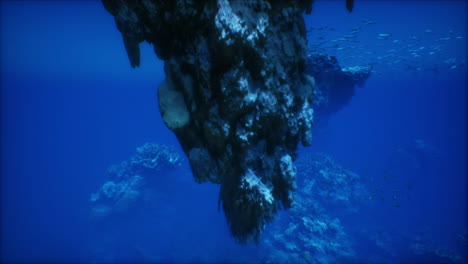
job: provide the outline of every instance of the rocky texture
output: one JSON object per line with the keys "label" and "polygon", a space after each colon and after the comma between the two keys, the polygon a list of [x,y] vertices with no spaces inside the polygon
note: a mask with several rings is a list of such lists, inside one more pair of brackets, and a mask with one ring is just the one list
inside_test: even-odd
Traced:
{"label": "rocky texture", "polygon": [[[137,149],[137,153],[128,160],[116,165],[111,166],[108,170],[109,181],[102,185],[96,193],[92,194],[90,199],[91,205],[91,214],[94,219],[102,219],[116,213],[123,213],[136,207],[140,202],[151,198],[151,194],[152,182],[158,182],[154,178],[161,172],[176,168],[181,166],[181,158],[174,148],[162,145],[146,143],[145,145]],[[153,201],[146,201],[151,203]]]}
{"label": "rocky texture", "polygon": [[311,139],[313,79],[307,75],[305,27],[302,15],[304,11],[310,12],[312,1],[266,1],[260,0],[238,1],[219,0],[199,1],[192,0],[174,1],[147,1],[103,0],[104,6],[115,18],[117,26],[123,37],[125,46],[132,66],[138,66],[140,61],[139,43],[146,41],[153,45],[156,55],[165,62],[166,79],[158,88],[160,110],[165,123],[177,136],[190,162],[193,174],[197,182],[209,181],[221,184],[219,199],[229,224],[232,235],[240,242],[257,241],[265,224],[272,220],[278,209],[291,207],[294,199],[296,169],[293,164],[298,144],[310,145]]}
{"label": "rocky texture", "polygon": [[360,176],[342,167],[326,154],[320,153],[304,153],[296,162],[298,170],[298,187],[295,207],[290,210],[287,214],[283,214],[266,233],[262,245],[263,263],[345,263],[352,262],[356,256],[349,236],[339,218],[331,215],[335,212],[355,212],[362,202],[363,198],[367,197],[368,191],[360,182]]}
{"label": "rocky texture", "polygon": [[338,205],[347,210],[356,211],[355,205],[359,201],[366,200],[369,195],[368,187],[363,184],[363,179],[357,174],[343,167],[337,163],[329,156],[323,153],[308,153],[298,161],[297,165],[300,169],[302,174],[298,182],[302,186],[301,191],[316,200],[320,200],[322,204],[330,208],[331,207]]}
{"label": "rocky texture", "polygon": [[315,112],[315,119],[319,122],[328,118],[332,114],[338,111],[348,104],[351,99],[354,95],[356,86],[362,87],[371,74],[371,67],[359,66],[345,68],[341,68],[335,56],[329,56],[313,54],[308,56],[307,73],[314,77],[315,81],[314,97],[313,108]]}

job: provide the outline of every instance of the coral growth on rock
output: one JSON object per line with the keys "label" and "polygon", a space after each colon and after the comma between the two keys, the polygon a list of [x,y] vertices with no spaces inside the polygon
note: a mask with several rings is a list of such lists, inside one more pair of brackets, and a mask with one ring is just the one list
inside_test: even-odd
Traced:
{"label": "coral growth on rock", "polygon": [[132,66],[138,66],[140,61],[139,43],[146,41],[153,45],[156,55],[165,62],[166,79],[158,88],[160,112],[167,127],[173,130],[189,160],[196,182],[210,181],[221,184],[219,199],[233,235],[240,242],[257,241],[266,223],[271,221],[279,208],[289,208],[294,201],[295,173],[293,162],[297,156],[296,149],[299,143],[309,146],[311,139],[313,79],[306,74],[307,56],[305,27],[302,14],[311,10],[312,1],[230,1],[226,0],[210,1],[149,1],[103,0],[104,6],[115,18]]}

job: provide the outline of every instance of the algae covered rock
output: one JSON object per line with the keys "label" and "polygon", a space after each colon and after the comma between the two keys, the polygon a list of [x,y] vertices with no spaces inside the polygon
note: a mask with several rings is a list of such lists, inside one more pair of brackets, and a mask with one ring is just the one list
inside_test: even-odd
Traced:
{"label": "algae covered rock", "polygon": [[139,66],[139,43],[146,41],[153,45],[156,55],[165,62],[166,79],[158,88],[160,110],[164,121],[169,129],[173,130],[190,162],[193,174],[197,182],[209,181],[221,184],[219,200],[227,219],[232,234],[240,242],[257,241],[265,225],[273,219],[278,209],[291,207],[294,201],[295,181],[295,171],[293,162],[297,156],[296,150],[299,143],[309,145],[311,141],[313,79],[306,74],[307,61],[306,36],[303,13],[310,12],[312,1],[265,1],[261,0],[243,1],[214,0],[206,1],[145,1],[103,0],[104,6],[115,18],[118,29],[121,33],[132,67]]}

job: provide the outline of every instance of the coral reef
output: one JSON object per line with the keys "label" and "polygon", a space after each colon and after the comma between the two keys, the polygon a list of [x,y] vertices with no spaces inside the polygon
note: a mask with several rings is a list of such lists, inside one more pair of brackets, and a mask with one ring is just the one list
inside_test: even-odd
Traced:
{"label": "coral reef", "polygon": [[271,230],[267,231],[262,245],[265,249],[265,256],[262,258],[268,263],[334,263],[341,260],[348,260],[356,254],[352,248],[350,240],[338,218],[327,215],[316,201],[310,200],[305,196],[298,194],[297,199],[298,207],[291,210],[291,214],[280,217]]}
{"label": "coral reef", "polygon": [[296,164],[300,170],[300,175],[298,175],[298,183],[302,186],[300,191],[315,199],[320,200],[323,205],[328,206],[332,206],[337,204],[348,210],[354,210],[358,200],[366,200],[369,194],[368,186],[364,185],[362,177],[336,163],[329,155],[322,153],[308,153],[299,159]]}
{"label": "coral reef", "polygon": [[105,8],[114,16],[132,66],[137,67],[140,62],[139,43],[146,41],[153,45],[156,55],[165,62],[166,79],[158,88],[160,112],[165,123],[176,135],[190,163],[196,182],[210,181],[221,184],[219,202],[223,209],[233,236],[240,242],[257,241],[265,225],[273,219],[278,209],[291,207],[294,200],[295,182],[295,171],[293,163],[296,157],[298,144],[310,145],[311,139],[313,79],[306,74],[307,56],[305,27],[302,14],[311,11],[312,1],[230,1],[226,0],[208,1],[149,1],[103,0]]}
{"label": "coral reef", "polygon": [[355,88],[357,86],[362,87],[371,74],[371,67],[365,66],[358,66],[343,68],[341,68],[336,58],[337,57],[315,54],[309,54],[307,62],[307,73],[311,75],[315,79],[314,100],[312,106],[314,110],[315,118],[318,122],[326,119],[329,115],[338,111],[348,104],[354,94]]}
{"label": "coral reef", "polygon": [[125,212],[137,206],[140,201],[151,195],[151,184],[149,184],[158,173],[172,169],[177,168],[181,166],[181,157],[173,147],[149,143],[137,148],[136,154],[128,160],[116,165],[110,166],[107,172],[109,180],[101,186],[97,192],[92,194],[90,198],[92,217],[96,219],[102,219],[112,214]]}
{"label": "coral reef", "polygon": [[343,168],[327,155],[322,153],[307,153],[300,156],[297,161],[298,175],[298,186],[295,206],[286,214],[282,215],[266,233],[262,246],[264,247],[264,261],[268,263],[334,263],[342,261],[349,261],[355,257],[355,252],[352,247],[350,239],[346,233],[338,217],[334,217],[329,214],[331,206],[338,206],[342,209],[357,208],[359,200],[367,195],[367,190],[360,182],[360,176]]}

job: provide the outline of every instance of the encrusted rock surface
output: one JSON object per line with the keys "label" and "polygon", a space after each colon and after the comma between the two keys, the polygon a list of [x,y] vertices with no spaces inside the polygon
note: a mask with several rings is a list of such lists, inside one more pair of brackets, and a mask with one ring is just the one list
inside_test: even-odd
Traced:
{"label": "encrusted rock surface", "polygon": [[158,88],[160,110],[165,123],[177,136],[190,162],[196,182],[210,181],[221,184],[219,199],[229,224],[232,235],[240,242],[257,241],[266,223],[272,220],[278,209],[292,207],[296,185],[294,161],[298,144],[309,145],[311,140],[313,78],[307,75],[305,27],[302,15],[304,11],[310,12],[312,1],[267,1],[259,0],[237,1],[220,0],[200,1],[147,1],[103,0],[104,6],[114,17],[123,39],[132,67],[138,66],[140,61],[139,43],[146,41],[154,45],[155,54],[165,62],[166,79]]}

